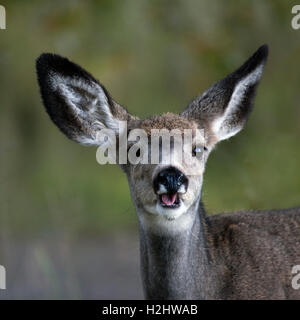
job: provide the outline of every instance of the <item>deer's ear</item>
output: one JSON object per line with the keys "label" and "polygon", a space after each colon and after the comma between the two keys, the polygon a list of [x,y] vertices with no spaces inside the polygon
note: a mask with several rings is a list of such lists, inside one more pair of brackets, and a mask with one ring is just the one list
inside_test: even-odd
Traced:
{"label": "deer's ear", "polygon": [[268,47],[265,45],[259,48],[241,67],[220,81],[214,84],[206,91],[192,102],[182,114],[190,119],[196,120],[200,125],[209,130],[214,137],[214,141],[220,141],[229,138],[239,132],[244,126],[252,109],[256,90],[268,55]]}
{"label": "deer's ear", "polygon": [[133,117],[128,113],[126,109],[114,102],[104,87],[90,74],[79,66],[71,62],[67,59],[54,54],[45,53],[38,58],[36,64],[38,80],[42,99],[46,109],[50,117],[63,133],[73,140],[83,144],[94,145],[98,144],[96,137],[98,131],[103,128],[113,129],[118,134],[119,120],[128,121]]}

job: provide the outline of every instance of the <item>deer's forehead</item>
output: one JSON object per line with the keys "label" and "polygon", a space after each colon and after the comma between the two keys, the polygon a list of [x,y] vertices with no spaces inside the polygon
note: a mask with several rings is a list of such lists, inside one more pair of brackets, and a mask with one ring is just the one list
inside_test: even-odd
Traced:
{"label": "deer's forehead", "polygon": [[197,129],[197,125],[195,121],[190,121],[187,119],[176,114],[170,113],[166,113],[166,114],[155,116],[152,117],[141,121],[139,125],[141,129],[145,130],[148,135],[151,135],[151,130],[154,129],[160,129],[158,130],[165,129],[172,131],[171,130],[175,129],[179,130],[183,132],[185,128],[186,129]]}

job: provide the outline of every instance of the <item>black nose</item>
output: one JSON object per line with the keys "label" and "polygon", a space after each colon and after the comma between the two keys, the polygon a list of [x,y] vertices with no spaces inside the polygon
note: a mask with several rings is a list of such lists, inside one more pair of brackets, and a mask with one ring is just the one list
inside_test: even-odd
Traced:
{"label": "black nose", "polygon": [[[181,189],[180,191],[185,192],[187,188],[188,184],[188,180],[186,176],[180,171],[174,167],[170,167],[161,171],[156,177],[153,182],[154,186],[154,191],[157,193],[166,193],[173,194],[177,192]],[[184,186],[184,189],[180,187]]]}

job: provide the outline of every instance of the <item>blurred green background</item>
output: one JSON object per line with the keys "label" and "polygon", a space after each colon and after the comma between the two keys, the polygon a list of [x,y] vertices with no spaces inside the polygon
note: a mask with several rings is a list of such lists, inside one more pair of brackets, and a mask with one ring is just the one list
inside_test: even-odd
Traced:
{"label": "blurred green background", "polygon": [[[100,166],[95,159],[96,149],[83,147],[70,141],[62,135],[49,119],[41,103],[35,73],[35,59],[43,52],[53,52],[67,57],[81,65],[103,83],[115,99],[139,117],[170,111],[179,112],[196,96],[217,80],[228,74],[241,64],[263,43],[269,44],[270,56],[259,88],[254,111],[245,130],[237,136],[219,145],[209,159],[205,176],[203,197],[209,214],[231,210],[286,207],[300,205],[300,150],[299,146],[300,132],[299,122],[300,118],[300,30],[293,30],[291,25],[293,1],[275,0],[257,1],[185,0],[159,1],[136,0],[122,1],[100,0],[2,1],[7,10],[7,30],[0,30],[0,226],[0,240],[9,246],[14,241],[39,243],[42,236],[49,242],[60,239],[63,243],[91,239],[100,236],[127,234],[137,230],[137,221],[124,174],[115,165]],[[41,244],[37,258],[52,277],[51,258],[47,258],[48,251]],[[51,288],[52,296],[65,297],[74,287],[61,291]],[[75,297],[86,297],[79,288]],[[3,244],[2,253],[7,248]]]}

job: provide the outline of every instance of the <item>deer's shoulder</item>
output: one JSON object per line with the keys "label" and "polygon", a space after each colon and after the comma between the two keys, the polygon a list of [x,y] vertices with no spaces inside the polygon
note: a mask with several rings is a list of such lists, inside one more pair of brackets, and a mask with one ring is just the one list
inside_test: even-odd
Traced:
{"label": "deer's shoulder", "polygon": [[232,213],[226,213],[214,215],[208,217],[209,227],[212,238],[223,241],[240,242],[238,243],[252,241],[253,244],[259,240],[271,242],[277,241],[279,239],[283,239],[288,243],[295,241],[300,242],[300,207],[295,208],[270,210],[252,211],[239,211]]}

